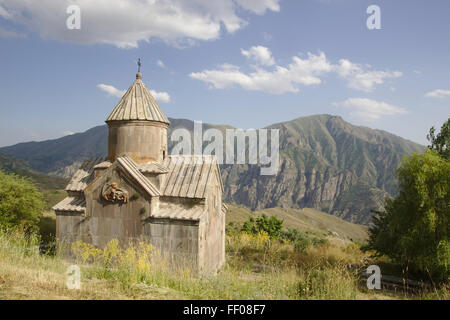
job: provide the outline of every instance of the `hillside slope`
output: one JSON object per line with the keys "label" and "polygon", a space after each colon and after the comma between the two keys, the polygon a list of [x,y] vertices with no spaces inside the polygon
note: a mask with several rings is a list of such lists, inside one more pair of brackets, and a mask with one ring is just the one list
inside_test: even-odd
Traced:
{"label": "hillside slope", "polygon": [[227,212],[226,219],[227,224],[232,223],[237,225],[241,225],[251,217],[255,217],[264,214],[268,216],[275,216],[279,219],[283,219],[283,227],[288,228],[296,228],[304,232],[310,233],[320,238],[329,237],[338,238],[343,240],[356,241],[363,243],[367,240],[367,235],[368,228],[365,226],[351,223],[343,220],[335,216],[312,209],[308,208],[299,209],[285,208],[272,208],[255,211],[253,211],[241,206],[233,204],[227,204],[229,208]]}
{"label": "hillside slope", "polygon": [[[224,195],[226,201],[244,205],[254,210],[273,207],[296,208],[311,208],[330,213],[351,222],[362,224],[369,224],[372,216],[371,209],[381,209],[384,197],[395,195],[396,189],[395,171],[402,157],[407,154],[424,151],[424,147],[387,132],[353,125],[344,121],[341,117],[328,115],[315,115],[273,125],[266,128],[280,129],[280,167],[276,176],[261,176],[259,165],[222,165],[221,170],[225,188]],[[0,152],[25,160],[36,170],[53,175],[68,177],[72,175],[83,159],[90,157],[106,156],[107,149],[107,126],[99,126],[84,132],[49,141],[23,143],[8,147],[0,148]],[[175,145],[170,140],[171,132],[177,128],[185,128],[193,132],[193,122],[185,119],[170,119],[169,136],[169,150]],[[203,129],[216,128],[223,131],[231,126],[205,124]]]}
{"label": "hillside slope", "polygon": [[8,155],[0,153],[0,170],[9,173],[14,173],[20,176],[29,178],[32,182],[36,184],[38,188],[47,190],[48,189],[63,189],[68,182],[68,178],[55,177],[51,177],[45,174],[36,171],[23,161]]}

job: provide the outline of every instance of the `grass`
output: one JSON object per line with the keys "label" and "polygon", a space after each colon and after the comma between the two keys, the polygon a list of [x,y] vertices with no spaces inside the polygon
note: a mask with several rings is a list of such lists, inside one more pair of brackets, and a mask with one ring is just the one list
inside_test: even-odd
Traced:
{"label": "grass", "polygon": [[[349,266],[362,264],[367,257],[360,251],[358,245],[331,240],[319,245],[311,247],[304,253],[297,253],[291,244],[274,241],[268,242],[265,234],[253,236],[237,233],[227,235],[227,262],[217,275],[197,276],[186,267],[168,268],[166,262],[152,246],[142,243],[127,249],[121,249],[113,242],[103,250],[91,248],[78,242],[78,255],[75,261],[66,259],[58,252],[51,256],[39,253],[36,247],[40,239],[34,236],[26,238],[23,233],[16,231],[0,231],[0,299],[406,299],[410,298],[431,299],[449,299],[448,288],[441,289],[415,296],[367,290]],[[81,290],[69,290],[66,286],[66,270],[73,262],[81,267]]]}

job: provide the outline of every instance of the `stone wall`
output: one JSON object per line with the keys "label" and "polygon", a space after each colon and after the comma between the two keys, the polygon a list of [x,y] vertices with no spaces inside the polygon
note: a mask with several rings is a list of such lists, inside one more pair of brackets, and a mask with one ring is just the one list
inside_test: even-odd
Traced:
{"label": "stone wall", "polygon": [[198,226],[198,222],[190,221],[162,219],[148,218],[144,226],[144,237],[162,253],[162,255],[170,260],[173,266],[179,266],[183,267],[188,265],[196,272],[198,265],[199,228]]}
{"label": "stone wall", "polygon": [[208,185],[207,195],[205,204],[207,208],[207,213],[205,219],[202,220],[200,227],[201,251],[199,260],[200,260],[201,269],[207,273],[215,272],[225,263],[225,215],[222,211],[222,193],[219,185],[217,179],[211,179]]}

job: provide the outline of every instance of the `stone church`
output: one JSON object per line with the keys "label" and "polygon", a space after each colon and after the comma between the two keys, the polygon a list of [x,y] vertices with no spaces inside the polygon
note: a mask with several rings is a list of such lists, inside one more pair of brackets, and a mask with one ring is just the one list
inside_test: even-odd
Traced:
{"label": "stone church", "polygon": [[67,243],[79,240],[89,243],[101,248],[112,239],[118,239],[122,246],[136,240],[145,240],[152,244],[173,261],[184,261],[188,259],[198,271],[214,272],[223,265],[225,258],[225,215],[227,208],[222,202],[223,187],[219,167],[214,156],[182,155],[168,155],[167,144],[167,128],[171,124],[141,79],[142,75],[139,71],[134,82],[121,99],[106,120],[108,127],[108,157],[86,160],[72,178],[66,188],[67,197],[52,208],[56,211],[56,231],[58,240]]}

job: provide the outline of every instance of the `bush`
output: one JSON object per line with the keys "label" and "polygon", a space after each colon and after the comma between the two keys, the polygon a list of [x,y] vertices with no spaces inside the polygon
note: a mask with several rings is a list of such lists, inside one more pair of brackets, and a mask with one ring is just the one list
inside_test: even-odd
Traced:
{"label": "bush", "polygon": [[312,239],[306,235],[306,234],[295,228],[289,228],[286,230],[282,230],[280,238],[283,241],[292,243],[294,247],[294,250],[299,253],[305,253],[307,248],[312,245]]}
{"label": "bush", "polygon": [[389,256],[395,261],[439,280],[447,280],[450,275],[450,243],[449,236],[450,214],[450,162],[439,156],[435,151],[429,149],[422,155],[414,154],[410,157],[405,157],[397,173],[399,181],[399,194],[396,198],[385,200],[385,212],[378,212],[378,216],[374,217],[374,224],[369,231],[369,242],[365,250],[375,249],[379,254]]}
{"label": "bush", "polygon": [[257,234],[263,231],[268,234],[270,238],[275,239],[279,238],[282,228],[283,220],[279,219],[274,216],[268,217],[264,214],[255,219],[251,216],[243,225],[241,231],[250,234]]}
{"label": "bush", "polygon": [[290,228],[286,229],[283,229],[280,236],[280,240],[292,243],[294,247],[294,250],[298,253],[305,253],[307,249],[311,246],[319,245],[324,244],[326,240],[308,236],[307,234],[303,232],[296,228]]}
{"label": "bush", "polygon": [[6,174],[0,170],[0,226],[8,228],[15,227],[19,227],[30,230],[35,230],[37,229],[41,213],[45,207],[45,202],[42,195],[35,186],[27,178],[21,178],[14,174]]}

